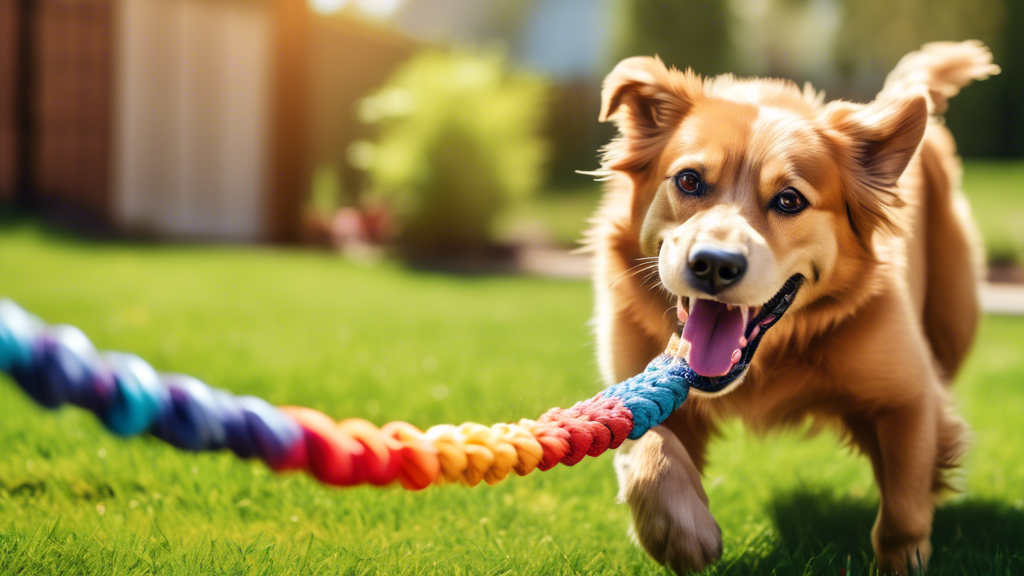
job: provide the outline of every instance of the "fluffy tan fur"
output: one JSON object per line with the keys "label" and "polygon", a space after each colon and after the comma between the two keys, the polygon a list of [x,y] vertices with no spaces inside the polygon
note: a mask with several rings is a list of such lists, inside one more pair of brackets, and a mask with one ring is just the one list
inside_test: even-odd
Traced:
{"label": "fluffy tan fur", "polygon": [[[929,44],[900,62],[873,103],[824,102],[823,95],[783,80],[707,77],[665,67],[657,58],[630,58],[617,65],[604,82],[601,119],[615,122],[621,134],[605,148],[603,168],[608,188],[587,240],[595,258],[596,326],[600,362],[606,381],[615,383],[639,371],[664,348],[674,331],[676,297],[706,297],[687,284],[682,273],[688,249],[699,241],[742,251],[751,264],[742,281],[713,298],[732,304],[758,306],[770,298],[790,275],[801,273],[806,280],[788,314],[766,334],[742,382],[716,398],[696,394],[661,426],[636,443],[617,463],[623,497],[633,510],[634,532],[644,550],[679,573],[700,569],[721,556],[721,536],[700,481],[708,441],[720,419],[737,415],[755,432],[812,420],[835,427],[872,462],[882,502],[871,537],[881,568],[901,572],[930,556],[930,534],[936,494],[944,487],[944,472],[957,466],[966,444],[967,426],[952,411],[947,384],[965,358],[978,322],[978,251],[967,206],[959,191],[959,163],[951,135],[937,116],[961,86],[998,72],[986,47],[976,42]],[[799,189],[811,206],[793,217],[776,214],[766,206],[785,186]],[[673,187],[672,174],[694,168],[713,186],[705,198],[686,197]]]}

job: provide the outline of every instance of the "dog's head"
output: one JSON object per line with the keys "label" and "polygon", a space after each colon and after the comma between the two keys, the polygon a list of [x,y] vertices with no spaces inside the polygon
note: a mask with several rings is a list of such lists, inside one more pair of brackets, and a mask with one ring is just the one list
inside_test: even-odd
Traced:
{"label": "dog's head", "polygon": [[895,185],[923,137],[928,118],[927,101],[923,95],[885,96],[865,106],[838,101],[827,105],[808,87],[801,91],[792,83],[774,80],[741,80],[728,76],[709,79],[665,67],[657,58],[640,57],[624,60],[605,78],[600,119],[615,121],[621,135],[605,149],[604,169],[626,174],[633,183],[630,216],[643,256],[657,258],[660,281],[677,299],[685,359],[693,373],[690,384],[706,393],[724,392],[743,379],[762,337],[788,309],[797,310],[831,298],[862,281],[863,266],[873,262],[872,235],[876,229],[894,226],[891,209],[902,204]]}

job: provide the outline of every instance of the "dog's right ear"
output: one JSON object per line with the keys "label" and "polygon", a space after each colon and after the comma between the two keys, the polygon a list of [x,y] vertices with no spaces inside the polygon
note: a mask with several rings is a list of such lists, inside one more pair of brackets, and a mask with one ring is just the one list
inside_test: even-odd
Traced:
{"label": "dog's right ear", "polygon": [[622,135],[621,143],[626,145],[619,149],[609,148],[605,157],[607,167],[615,170],[632,171],[641,170],[647,166],[658,140],[670,134],[679,124],[703,90],[703,84],[700,78],[689,69],[684,72],[668,69],[658,57],[631,57],[620,62],[604,80],[602,91],[602,102],[599,120],[614,122]]}
{"label": "dog's right ear", "polygon": [[846,210],[851,227],[863,245],[869,252],[873,251],[872,234],[876,228],[899,230],[897,223],[893,218],[893,210],[903,206],[905,201],[897,184],[923,139],[929,118],[926,94],[922,91],[917,93],[881,96],[866,106],[840,101],[831,103],[823,110],[824,119],[829,128],[826,133],[832,141],[836,151],[835,157],[846,164]]}

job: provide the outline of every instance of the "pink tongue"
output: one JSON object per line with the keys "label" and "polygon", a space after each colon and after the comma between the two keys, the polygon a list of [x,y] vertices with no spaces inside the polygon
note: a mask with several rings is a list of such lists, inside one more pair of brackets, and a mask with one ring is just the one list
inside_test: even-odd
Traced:
{"label": "pink tongue", "polygon": [[743,316],[741,309],[737,307],[730,311],[725,304],[710,300],[694,299],[681,338],[691,344],[687,360],[692,369],[700,375],[708,377],[717,377],[726,375],[732,367],[731,359],[734,351],[740,348],[739,341],[744,329]]}

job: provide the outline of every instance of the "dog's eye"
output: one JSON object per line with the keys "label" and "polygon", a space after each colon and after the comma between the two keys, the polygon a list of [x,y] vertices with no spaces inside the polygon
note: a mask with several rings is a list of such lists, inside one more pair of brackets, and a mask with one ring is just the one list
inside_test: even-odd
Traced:
{"label": "dog's eye", "polygon": [[704,185],[699,175],[694,170],[684,170],[677,174],[674,179],[677,187],[681,192],[688,195],[697,196],[703,193]]}
{"label": "dog's eye", "polygon": [[777,211],[784,214],[795,214],[806,208],[808,204],[805,198],[797,191],[791,188],[787,188],[774,197],[769,205]]}

